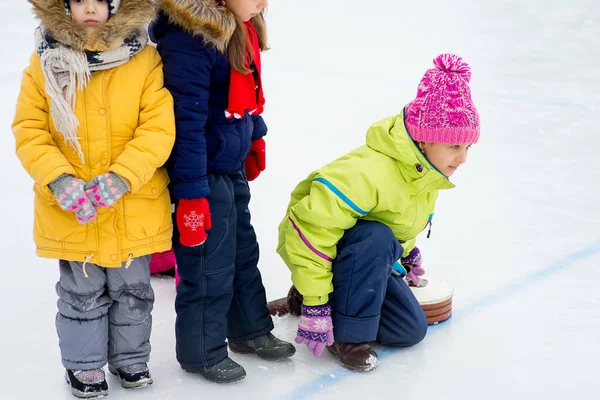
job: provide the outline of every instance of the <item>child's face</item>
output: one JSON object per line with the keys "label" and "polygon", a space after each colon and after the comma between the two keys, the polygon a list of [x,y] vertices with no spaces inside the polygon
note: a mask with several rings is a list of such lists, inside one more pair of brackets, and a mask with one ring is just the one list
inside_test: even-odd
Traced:
{"label": "child's face", "polygon": [[70,7],[72,18],[90,34],[94,34],[98,32],[102,26],[107,21],[109,16],[108,1],[106,0],[70,0]]}
{"label": "child's face", "polygon": [[225,0],[226,6],[241,22],[246,22],[263,11],[268,5],[268,0]]}
{"label": "child's face", "polygon": [[468,151],[472,144],[456,144],[430,143],[423,143],[421,147],[426,157],[440,172],[449,177],[456,171],[459,166],[466,162]]}

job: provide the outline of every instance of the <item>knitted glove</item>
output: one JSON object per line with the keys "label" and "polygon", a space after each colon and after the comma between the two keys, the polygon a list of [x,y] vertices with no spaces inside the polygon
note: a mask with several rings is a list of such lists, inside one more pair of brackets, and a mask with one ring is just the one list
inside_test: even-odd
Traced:
{"label": "knitted glove", "polygon": [[176,216],[177,225],[180,233],[180,242],[183,246],[190,247],[201,245],[206,241],[208,234],[204,231],[212,228],[209,205],[207,198],[189,200],[185,199],[180,199],[177,207]]}
{"label": "knitted glove", "polygon": [[327,345],[331,346],[334,341],[333,328],[331,314],[331,307],[327,304],[317,306],[310,306],[302,305],[301,310],[301,321],[298,326],[297,335],[295,339],[296,344],[305,343],[315,357],[319,357]]}
{"label": "knitted glove", "polygon": [[88,198],[85,191],[85,181],[75,178],[71,175],[63,174],[53,181],[48,185],[53,192],[57,200],[60,207],[65,210],[74,212],[79,223],[84,224],[91,222],[96,218],[97,214],[96,209]]}
{"label": "knitted glove", "polygon": [[252,141],[251,145],[250,150],[245,160],[245,169],[248,182],[257,178],[261,172],[265,170],[266,166],[266,158],[265,141],[261,138]]}
{"label": "knitted glove", "polygon": [[121,198],[125,193],[129,191],[129,188],[122,178],[112,172],[110,172],[94,177],[86,186],[86,192],[90,200],[95,207],[103,208],[111,206]]}
{"label": "knitted glove", "polygon": [[403,267],[407,270],[406,279],[409,283],[413,283],[416,287],[418,285],[421,279],[420,277],[426,272],[422,267],[422,258],[419,250],[416,246],[409,254],[407,257],[401,258],[401,263]]}

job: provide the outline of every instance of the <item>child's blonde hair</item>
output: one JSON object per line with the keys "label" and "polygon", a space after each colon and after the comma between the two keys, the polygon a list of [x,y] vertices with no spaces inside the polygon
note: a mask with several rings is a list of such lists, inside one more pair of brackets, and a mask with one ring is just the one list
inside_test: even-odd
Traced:
{"label": "child's blonde hair", "polygon": [[[252,62],[253,56],[253,52],[243,24],[241,21],[236,18],[236,28],[230,40],[227,51],[229,61],[232,67],[242,73],[246,74],[251,72],[247,67],[245,61],[247,56],[251,63]],[[256,30],[261,51],[265,51],[268,50],[266,26],[263,12],[250,19]],[[216,0],[219,4],[220,0]]]}

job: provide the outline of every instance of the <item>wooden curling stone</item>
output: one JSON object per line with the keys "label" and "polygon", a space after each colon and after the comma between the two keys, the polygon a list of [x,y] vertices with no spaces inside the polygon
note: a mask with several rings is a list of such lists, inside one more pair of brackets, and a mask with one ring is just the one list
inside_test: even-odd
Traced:
{"label": "wooden curling stone", "polygon": [[449,285],[440,281],[433,279],[427,279],[421,278],[422,283],[418,286],[409,285],[412,291],[424,312],[430,325],[445,321],[450,318],[452,311],[453,288]]}

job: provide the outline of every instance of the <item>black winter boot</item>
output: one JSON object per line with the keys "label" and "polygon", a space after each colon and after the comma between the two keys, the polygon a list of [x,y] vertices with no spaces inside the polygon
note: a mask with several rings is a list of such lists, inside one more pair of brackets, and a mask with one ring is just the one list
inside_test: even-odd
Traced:
{"label": "black winter boot", "polygon": [[247,375],[243,367],[228,357],[213,366],[192,368],[181,367],[187,372],[200,374],[209,381],[217,383],[230,383],[238,381],[242,379]]}
{"label": "black winter boot", "polygon": [[266,334],[255,339],[243,342],[229,342],[229,346],[230,350],[236,353],[249,354],[256,354],[261,358],[266,360],[275,361],[282,360],[290,357],[295,354],[296,350],[292,344],[279,339],[270,333]]}
{"label": "black winter boot", "polygon": [[90,370],[75,370],[67,369],[65,373],[65,380],[71,387],[71,391],[74,396],[80,398],[94,398],[106,396],[108,395],[108,386],[105,377],[104,370],[100,368],[96,369]]}
{"label": "black winter boot", "polygon": [[138,363],[136,364],[130,365],[115,369],[111,366],[109,366],[109,372],[118,377],[121,383],[121,386],[128,389],[144,387],[152,384],[153,382],[152,378],[146,363]]}

